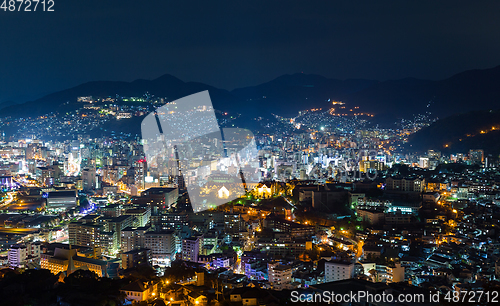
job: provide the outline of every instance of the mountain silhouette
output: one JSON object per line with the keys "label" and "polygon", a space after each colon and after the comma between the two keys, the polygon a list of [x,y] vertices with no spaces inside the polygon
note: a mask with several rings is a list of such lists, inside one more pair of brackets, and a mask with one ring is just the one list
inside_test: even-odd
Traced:
{"label": "mountain silhouette", "polygon": [[222,111],[229,111],[244,114],[248,117],[254,117],[272,114],[284,116],[295,116],[298,111],[314,108],[330,108],[333,100],[342,101],[350,108],[358,106],[360,111],[374,114],[375,122],[389,125],[399,118],[410,118],[415,114],[430,112],[435,116],[441,118],[469,111],[480,110],[498,109],[500,105],[500,66],[488,69],[479,69],[466,71],[440,81],[435,81],[410,78],[382,81],[358,79],[342,80],[331,79],[319,75],[299,73],[281,76],[268,82],[255,86],[240,88],[229,91],[198,82],[185,82],[168,73],[154,80],[136,80],[132,82],[95,81],[50,94],[39,99],[21,104],[8,106],[0,110],[0,116],[28,117],[54,113],[67,112],[81,107],[81,103],[76,102],[77,96],[112,97],[141,96],[146,93],[172,101],[197,92],[208,90],[215,108]]}
{"label": "mountain silhouette", "polygon": [[298,111],[314,108],[328,108],[331,104],[327,100],[334,100],[375,85],[379,81],[367,80],[343,80],[330,79],[319,75],[298,73],[290,75],[283,75],[269,82],[255,86],[236,89],[230,92],[234,95],[244,100],[249,104],[253,106],[256,111],[261,110],[284,116],[292,116],[296,115]]}
{"label": "mountain silhouette", "polygon": [[177,78],[171,75],[166,74],[156,79],[152,80],[139,79],[132,82],[100,81],[95,81],[82,84],[72,88],[53,93],[36,100],[17,105],[10,106],[1,110],[1,116],[27,117],[36,116],[59,112],[59,113],[71,111],[80,108],[83,104],[77,102],[77,97],[84,96],[89,96],[105,98],[108,97],[127,97],[131,96],[138,97],[142,96],[146,93],[172,101],[197,92],[208,90],[211,96],[214,106],[219,107],[226,105],[238,104],[238,99],[225,90],[216,88],[202,83],[192,82],[184,82]]}
{"label": "mountain silhouette", "polygon": [[412,151],[419,151],[423,152],[430,149],[435,149],[443,151],[445,153],[454,153],[458,152],[467,153],[471,149],[484,149],[486,153],[500,154],[500,143],[498,140],[500,136],[500,110],[488,110],[486,111],[473,111],[457,115],[453,115],[437,121],[427,127],[420,130],[409,137],[409,142],[406,147]]}

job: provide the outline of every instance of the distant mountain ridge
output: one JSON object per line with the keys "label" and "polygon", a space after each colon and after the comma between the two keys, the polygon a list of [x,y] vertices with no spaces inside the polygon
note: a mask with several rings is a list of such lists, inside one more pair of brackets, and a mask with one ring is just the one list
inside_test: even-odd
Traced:
{"label": "distant mountain ridge", "polygon": [[78,96],[90,96],[103,97],[119,95],[124,96],[141,96],[146,92],[159,97],[165,97],[170,101],[201,91],[208,90],[215,108],[224,111],[233,111],[253,117],[271,113],[286,116],[295,116],[298,111],[313,108],[331,108],[331,100],[341,100],[349,107],[359,106],[361,111],[375,114],[374,120],[389,124],[400,118],[408,118],[415,114],[431,112],[440,118],[469,111],[495,109],[500,108],[500,66],[488,69],[466,71],[440,81],[434,81],[409,78],[397,80],[381,81],[359,79],[343,80],[330,79],[319,75],[299,73],[281,76],[268,82],[255,86],[240,88],[229,91],[198,82],[186,82],[167,74],[153,80],[145,80],[141,79],[130,82],[98,81],[90,82],[68,89],[53,93],[36,100],[17,105],[10,105],[0,110],[0,116],[28,117],[57,112],[67,112],[82,106],[75,101]]}
{"label": "distant mountain ridge", "polygon": [[23,117],[44,115],[50,113],[71,111],[82,106],[82,104],[77,102],[77,97],[82,96],[107,97],[114,97],[117,95],[125,97],[131,96],[142,97],[146,92],[159,97],[165,97],[172,101],[197,92],[208,90],[215,105],[223,105],[238,102],[237,98],[231,95],[228,91],[210,86],[202,83],[192,82],[184,82],[173,76],[167,74],[153,80],[148,80],[140,79],[130,82],[104,81],[97,81],[89,82],[64,90],[50,94],[34,101],[27,102],[23,104],[10,106],[0,110],[0,116],[7,116]]}
{"label": "distant mountain ridge", "polygon": [[471,149],[483,149],[486,153],[495,154],[500,154],[500,108],[499,110],[477,111],[473,111],[462,114],[451,116],[437,121],[428,127],[424,128],[410,136],[407,149],[424,152],[430,149],[439,150],[445,153],[467,153]]}
{"label": "distant mountain ridge", "polygon": [[[281,103],[295,107],[302,102],[303,109],[314,107],[328,107],[327,99],[343,101],[351,107],[358,106],[364,111],[378,115],[375,117],[391,120],[398,118],[407,118],[413,114],[430,112],[439,117],[445,117],[464,112],[480,110],[496,109],[500,107],[500,66],[488,69],[478,69],[465,71],[443,80],[437,81],[409,78],[381,82],[370,80],[348,80],[342,81],[329,79],[319,76],[298,74],[283,76],[261,85],[233,90],[232,93],[248,101],[254,101],[258,104],[265,99],[262,107],[267,104],[270,109],[275,104]],[[314,100],[318,103],[313,104],[307,101]],[[296,78],[303,82],[296,82]]]}
{"label": "distant mountain ridge", "polygon": [[264,109],[272,113],[288,116],[296,115],[297,111],[313,108],[325,108],[331,105],[327,100],[334,100],[367,88],[372,86],[378,83],[378,81],[370,80],[343,80],[330,79],[319,75],[298,73],[290,75],[283,75],[269,82],[255,86],[236,89],[230,92],[253,105],[258,109]]}

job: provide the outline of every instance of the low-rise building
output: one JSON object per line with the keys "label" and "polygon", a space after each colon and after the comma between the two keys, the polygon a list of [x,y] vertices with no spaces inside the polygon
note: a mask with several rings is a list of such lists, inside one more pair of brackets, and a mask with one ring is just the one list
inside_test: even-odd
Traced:
{"label": "low-rise building", "polygon": [[15,268],[25,268],[28,262],[33,262],[39,265],[40,257],[40,243],[28,243],[26,244],[17,244],[13,245],[9,248],[7,256],[8,256],[8,263],[10,267]]}
{"label": "low-rise building", "polygon": [[354,277],[354,263],[343,262],[327,261],[325,264],[325,282],[330,282],[342,280],[349,279]]}
{"label": "low-rise building", "polygon": [[66,271],[70,273],[80,268],[87,269],[96,273],[100,277],[107,276],[107,267],[108,265],[106,261],[84,257],[77,255],[77,249],[69,249],[57,248],[52,252],[42,253],[40,263],[42,269],[47,269],[51,271],[51,273],[56,274]]}
{"label": "low-rise building", "polygon": [[136,281],[123,287],[119,290],[126,295],[126,299],[130,302],[138,303],[139,302],[146,301],[149,299],[155,298],[158,294],[158,283],[152,281],[146,282]]}
{"label": "low-rise building", "polygon": [[65,210],[71,208],[77,207],[77,194],[75,190],[63,191],[52,191],[48,193],[47,199],[47,203],[46,208],[48,209],[61,210]]}

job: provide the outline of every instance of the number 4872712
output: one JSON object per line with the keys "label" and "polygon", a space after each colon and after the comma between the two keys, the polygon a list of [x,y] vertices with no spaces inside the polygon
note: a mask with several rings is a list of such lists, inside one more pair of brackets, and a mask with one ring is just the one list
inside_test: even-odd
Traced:
{"label": "number 4872712", "polygon": [[0,10],[3,10],[4,12],[25,11],[27,12],[32,11],[54,11],[54,7],[55,3],[54,0],[4,0],[0,6]]}

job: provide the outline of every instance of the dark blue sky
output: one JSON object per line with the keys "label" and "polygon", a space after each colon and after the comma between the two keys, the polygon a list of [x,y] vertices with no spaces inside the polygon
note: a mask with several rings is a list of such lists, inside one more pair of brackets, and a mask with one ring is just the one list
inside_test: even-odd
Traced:
{"label": "dark blue sky", "polygon": [[441,79],[468,69],[493,67],[500,64],[500,1],[424,1],[372,1],[277,1],[273,0],[257,1],[122,0],[55,0],[55,12],[0,12],[0,103],[9,99],[24,100],[93,80],[118,80],[129,81],[139,78],[152,79],[168,72],[186,81],[197,81],[228,89],[262,83],[283,74],[299,72],[320,74],[332,78],[366,78],[382,80],[412,77],[431,79]]}

